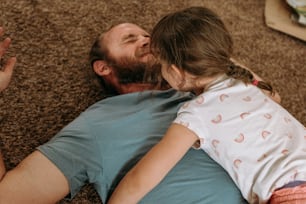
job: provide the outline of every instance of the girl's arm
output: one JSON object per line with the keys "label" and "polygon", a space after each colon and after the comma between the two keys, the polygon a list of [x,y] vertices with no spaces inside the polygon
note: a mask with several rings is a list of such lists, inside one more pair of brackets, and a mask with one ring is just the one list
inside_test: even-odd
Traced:
{"label": "girl's arm", "polygon": [[177,124],[172,124],[161,141],[150,150],[126,175],[121,181],[109,200],[108,204],[120,204],[124,203],[126,204],[131,203],[135,204],[140,200],[157,185],[186,153],[189,149],[198,139],[197,135],[187,128],[181,125]]}

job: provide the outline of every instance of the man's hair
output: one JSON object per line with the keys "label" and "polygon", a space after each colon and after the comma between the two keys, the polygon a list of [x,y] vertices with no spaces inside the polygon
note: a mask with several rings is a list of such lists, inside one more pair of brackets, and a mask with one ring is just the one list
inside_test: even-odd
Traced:
{"label": "man's hair", "polygon": [[102,90],[104,94],[109,95],[114,95],[116,91],[115,91],[109,87],[108,87],[103,78],[96,73],[93,66],[95,61],[99,60],[103,60],[105,61],[107,59],[108,51],[107,47],[104,45],[103,40],[104,34],[110,30],[111,28],[108,29],[108,30],[103,33],[98,37],[97,37],[92,46],[89,53],[89,62],[90,68],[88,74],[91,82],[97,87],[101,90]]}
{"label": "man's hair", "polygon": [[104,45],[103,47],[100,46],[104,44],[100,42],[103,40],[104,33],[98,37],[94,42],[90,50],[89,55],[89,61],[92,68],[93,68],[93,63],[98,60],[105,60],[106,53],[106,49]]}

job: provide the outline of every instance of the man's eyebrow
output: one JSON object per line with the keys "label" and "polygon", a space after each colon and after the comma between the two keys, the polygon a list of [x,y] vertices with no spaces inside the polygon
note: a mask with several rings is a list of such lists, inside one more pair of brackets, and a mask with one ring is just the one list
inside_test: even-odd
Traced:
{"label": "man's eyebrow", "polygon": [[122,37],[122,42],[127,41],[125,40],[131,39],[136,37],[137,36],[133,34],[129,34]]}

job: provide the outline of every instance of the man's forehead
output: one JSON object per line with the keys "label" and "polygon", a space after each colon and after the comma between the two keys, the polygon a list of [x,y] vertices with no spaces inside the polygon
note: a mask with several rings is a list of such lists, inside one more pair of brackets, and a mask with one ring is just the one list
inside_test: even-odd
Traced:
{"label": "man's forehead", "polygon": [[127,36],[140,33],[148,33],[145,30],[138,26],[134,24],[130,23],[123,23],[115,26],[106,33],[108,39],[108,37],[118,38],[117,39],[117,40],[121,39]]}

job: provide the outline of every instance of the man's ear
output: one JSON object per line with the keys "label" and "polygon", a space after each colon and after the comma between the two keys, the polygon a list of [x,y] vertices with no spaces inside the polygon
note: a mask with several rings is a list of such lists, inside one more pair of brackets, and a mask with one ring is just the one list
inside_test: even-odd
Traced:
{"label": "man's ear", "polygon": [[98,60],[93,63],[93,68],[96,73],[100,76],[105,76],[110,74],[112,70],[111,69],[104,60]]}

